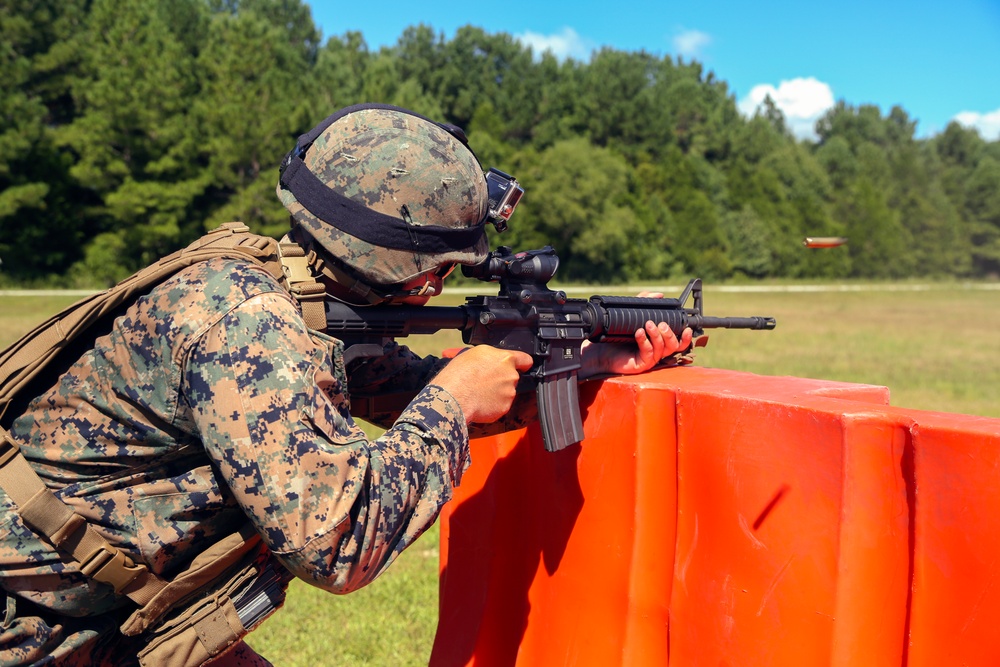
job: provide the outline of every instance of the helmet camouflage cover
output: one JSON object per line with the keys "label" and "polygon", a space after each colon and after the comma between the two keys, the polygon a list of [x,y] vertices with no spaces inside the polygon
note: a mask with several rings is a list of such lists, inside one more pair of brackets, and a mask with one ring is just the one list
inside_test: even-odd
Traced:
{"label": "helmet camouflage cover", "polygon": [[486,180],[477,158],[454,130],[406,110],[386,105],[359,105],[339,111],[302,137],[282,165],[282,176],[276,192],[292,217],[292,225],[305,232],[321,250],[365,281],[377,285],[398,285],[422,273],[455,263],[474,264],[484,260],[490,248],[484,227],[489,206]]}

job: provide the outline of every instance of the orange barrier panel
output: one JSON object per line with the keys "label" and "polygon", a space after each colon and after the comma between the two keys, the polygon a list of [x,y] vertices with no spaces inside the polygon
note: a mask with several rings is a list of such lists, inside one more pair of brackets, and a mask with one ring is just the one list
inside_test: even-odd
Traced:
{"label": "orange barrier panel", "polygon": [[431,665],[986,665],[1000,660],[1000,510],[1000,420],[892,408],[885,387],[755,375],[691,367],[585,384],[581,391],[586,440],[555,455],[544,451],[538,427],[473,442],[473,464],[442,517],[440,620]]}

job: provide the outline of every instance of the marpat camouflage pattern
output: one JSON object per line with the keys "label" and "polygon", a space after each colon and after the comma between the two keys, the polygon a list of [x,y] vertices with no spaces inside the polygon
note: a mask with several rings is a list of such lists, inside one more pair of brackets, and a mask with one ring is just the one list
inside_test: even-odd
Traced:
{"label": "marpat camouflage pattern", "polygon": [[[208,546],[249,520],[281,563],[299,578],[337,594],[352,591],[370,582],[433,522],[469,463],[468,430],[457,400],[430,382],[444,361],[420,358],[392,343],[384,357],[363,363],[356,373],[367,389],[415,390],[415,398],[382,437],[371,442],[350,416],[350,391],[341,342],[308,330],[294,301],[265,271],[242,261],[217,259],[187,268],[142,298],[12,425],[11,433],[46,484],[112,543],[167,579]],[[76,565],[28,530],[0,490],[0,582],[8,593],[0,643],[0,664],[28,664],[43,658],[53,664],[128,664],[136,654],[115,631],[123,612],[131,612],[131,603],[79,573]]]}
{"label": "marpat camouflage pattern", "polygon": [[[307,166],[326,186],[374,211],[399,219],[404,208],[413,226],[433,225],[454,228],[484,225],[488,206],[487,185],[482,169],[471,150],[437,124],[407,113],[376,108],[355,111],[334,122],[316,138],[304,157]],[[278,184],[277,195],[296,222],[319,243],[328,255],[346,264],[363,279],[381,286],[402,283],[424,272],[451,263],[475,264],[484,260],[490,248],[485,233],[475,246],[442,253],[379,247],[340,231],[334,221],[319,219],[299,203],[291,192]]]}

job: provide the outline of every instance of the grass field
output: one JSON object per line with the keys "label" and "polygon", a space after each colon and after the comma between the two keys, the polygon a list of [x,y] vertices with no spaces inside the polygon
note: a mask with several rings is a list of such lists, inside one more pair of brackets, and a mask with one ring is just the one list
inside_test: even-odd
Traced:
{"label": "grass field", "polygon": [[[989,285],[970,286],[944,284],[921,287],[910,285],[852,286],[851,291],[805,291],[733,292],[706,287],[705,312],[711,315],[771,315],[779,322],[773,332],[713,331],[708,347],[698,352],[696,364],[773,375],[809,377],[889,386],[894,406],[1000,417],[1000,292]],[[388,573],[366,589],[340,599],[295,582],[284,611],[271,618],[251,639],[250,643],[279,666],[332,665],[426,665],[436,624],[438,533],[434,527],[395,563]],[[0,345],[4,345],[75,297],[0,296]],[[406,342],[422,354],[461,344],[458,335],[451,332]],[[461,297],[444,296],[435,303],[460,303]],[[590,292],[629,293],[621,289]]]}

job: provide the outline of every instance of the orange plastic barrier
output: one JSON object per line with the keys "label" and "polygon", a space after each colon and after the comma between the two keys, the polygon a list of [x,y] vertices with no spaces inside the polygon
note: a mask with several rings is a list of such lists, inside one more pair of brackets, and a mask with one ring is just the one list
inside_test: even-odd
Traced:
{"label": "orange plastic barrier", "polygon": [[473,442],[473,464],[442,517],[440,620],[431,661],[434,666],[581,665],[909,665],[994,665],[1000,657],[1000,420],[889,407],[886,388],[689,367],[584,384],[582,394],[586,440],[555,455],[544,451],[538,427]]}

